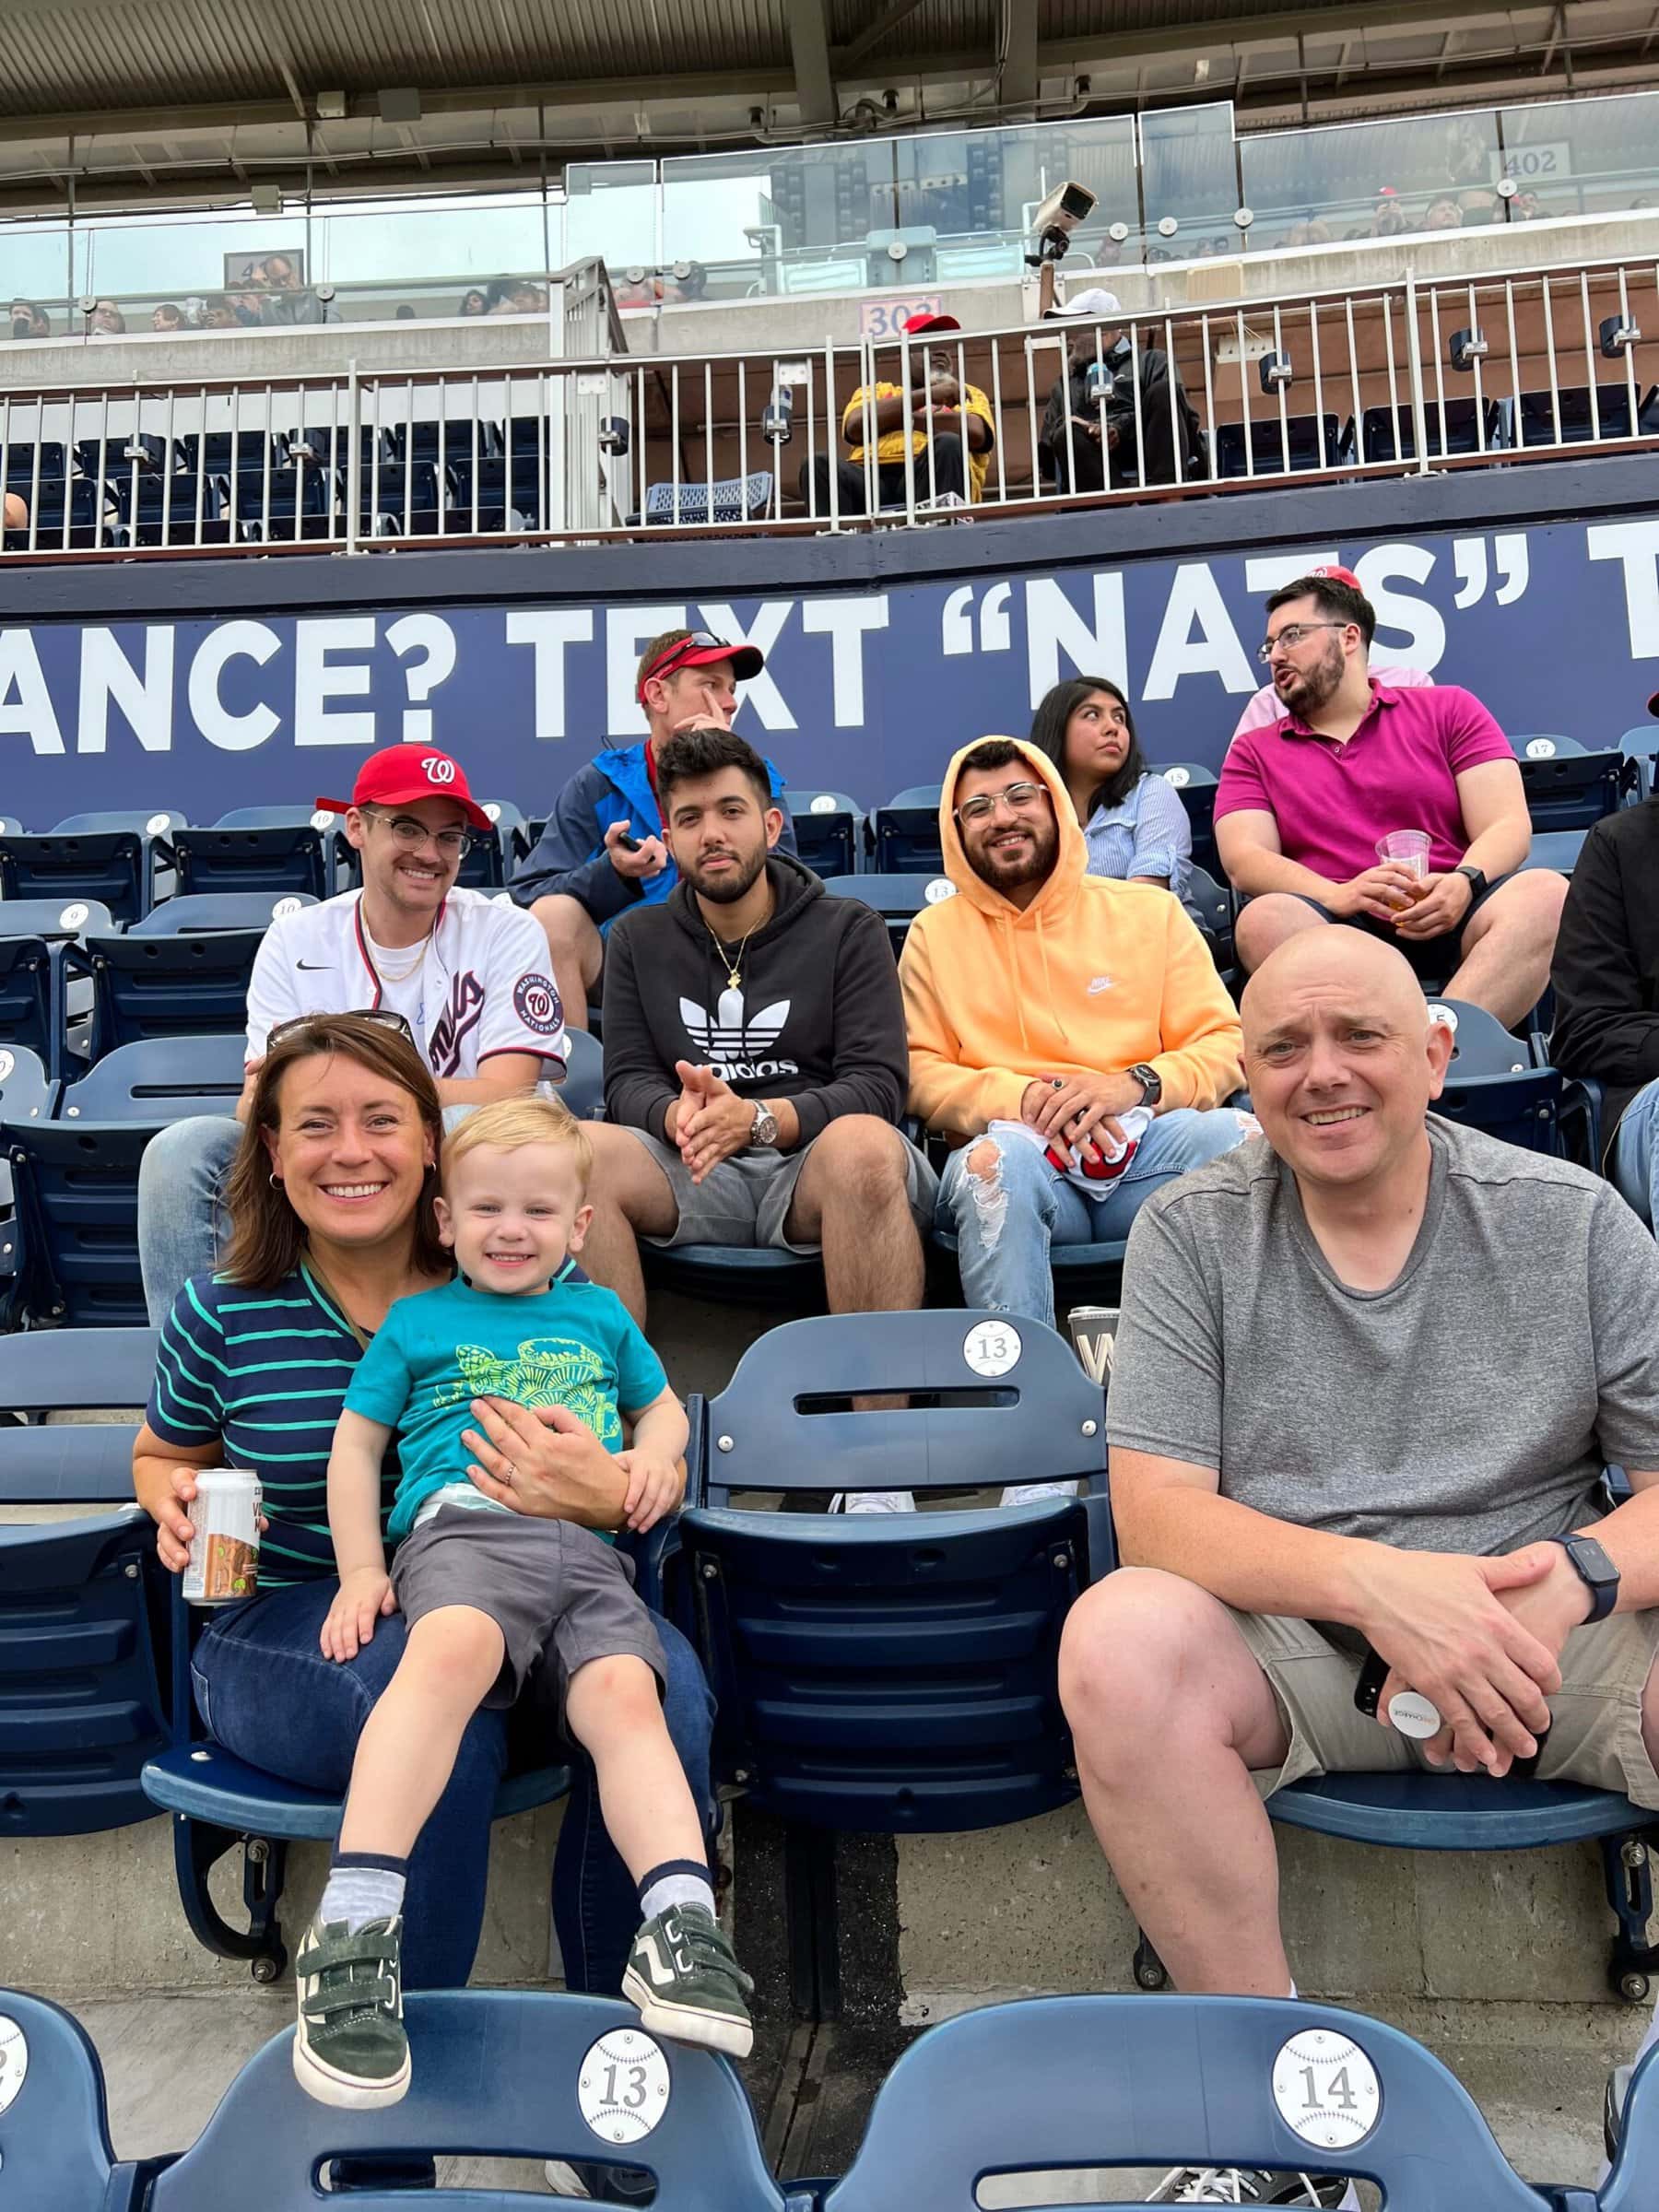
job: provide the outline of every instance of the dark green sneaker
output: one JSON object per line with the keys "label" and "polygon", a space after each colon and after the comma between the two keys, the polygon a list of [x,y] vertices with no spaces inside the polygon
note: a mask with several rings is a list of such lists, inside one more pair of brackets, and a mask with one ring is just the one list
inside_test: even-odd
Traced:
{"label": "dark green sneaker", "polygon": [[318,2101],[347,2110],[375,2109],[400,2101],[409,2088],[411,2072],[407,2036],[403,2023],[400,1960],[402,1919],[368,1922],[353,1936],[344,1922],[310,1924],[296,1958],[298,2019],[292,2064],[300,2085]]}
{"label": "dark green sneaker", "polygon": [[672,1906],[644,1924],[635,1938],[623,1979],[623,1994],[639,2007],[643,2026],[681,2041],[706,2046],[740,2057],[749,2054],[754,2032],[744,1999],[753,1992],[754,1983],[738,1966],[724,1932],[704,1907]]}

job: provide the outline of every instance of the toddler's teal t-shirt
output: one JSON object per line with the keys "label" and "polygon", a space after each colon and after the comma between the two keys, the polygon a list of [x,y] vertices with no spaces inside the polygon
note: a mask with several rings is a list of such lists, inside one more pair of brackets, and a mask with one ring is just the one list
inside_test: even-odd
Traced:
{"label": "toddler's teal t-shirt", "polygon": [[661,1363],[615,1293],[580,1276],[569,1259],[546,1292],[528,1297],[481,1292],[462,1280],[398,1300],[371,1341],[346,1390],[345,1407],[397,1431],[402,1475],[387,1529],[394,1541],[409,1533],[425,1500],[446,1486],[464,1482],[471,1455],[460,1441],[463,1430],[477,1427],[471,1401],[495,1395],[533,1408],[560,1404],[583,1422],[613,1454],[624,1448],[619,1409],[639,1410],[661,1394],[667,1382]]}

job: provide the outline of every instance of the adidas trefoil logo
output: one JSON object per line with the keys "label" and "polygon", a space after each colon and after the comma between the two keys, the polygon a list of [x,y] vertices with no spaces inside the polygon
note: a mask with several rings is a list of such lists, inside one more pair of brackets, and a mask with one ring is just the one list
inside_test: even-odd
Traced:
{"label": "adidas trefoil logo", "polygon": [[679,998],[679,1015],[699,1058],[707,1062],[724,1082],[761,1080],[799,1073],[798,1065],[791,1060],[761,1058],[779,1039],[791,1011],[792,1001],[784,997],[748,1016],[743,990],[730,987],[720,994],[713,1015],[688,997]]}

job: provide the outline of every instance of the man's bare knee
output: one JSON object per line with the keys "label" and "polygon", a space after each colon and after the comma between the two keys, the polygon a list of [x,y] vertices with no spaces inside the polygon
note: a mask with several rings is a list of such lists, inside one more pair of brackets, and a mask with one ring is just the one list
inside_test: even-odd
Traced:
{"label": "man's bare knee", "polygon": [[1064,1630],[1059,1670],[1062,1702],[1075,1729],[1099,1746],[1103,1735],[1122,1745],[1149,1734],[1166,1737],[1171,1709],[1179,1705],[1189,1721],[1196,1716],[1214,1670],[1201,1665],[1195,1676],[1191,1662],[1213,1653],[1218,1631],[1230,1627],[1225,1611],[1214,1597],[1186,1579],[1154,1569],[1123,1568],[1090,1589],[1071,1610]]}
{"label": "man's bare knee", "polygon": [[547,894],[534,901],[529,911],[543,928],[552,952],[580,954],[599,941],[596,926],[579,900],[566,894]]}
{"label": "man's bare knee", "polygon": [[1001,1158],[1000,1150],[994,1140],[983,1138],[970,1150],[965,1162],[966,1171],[977,1180],[991,1185],[996,1185],[1000,1180]]}
{"label": "man's bare knee", "polygon": [[1289,937],[1310,928],[1321,926],[1324,918],[1312,906],[1295,895],[1268,893],[1252,899],[1241,911],[1235,927],[1235,945],[1241,962],[1253,971]]}

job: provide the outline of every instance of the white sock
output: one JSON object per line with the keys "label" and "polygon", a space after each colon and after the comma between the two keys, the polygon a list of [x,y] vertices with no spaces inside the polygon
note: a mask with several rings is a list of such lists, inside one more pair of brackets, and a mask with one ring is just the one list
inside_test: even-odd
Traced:
{"label": "white sock", "polygon": [[714,1895],[711,1877],[706,1869],[695,1870],[688,1862],[677,1862],[649,1873],[640,1887],[640,1901],[642,1919],[648,1922],[673,1906],[696,1906],[716,1918]]}
{"label": "white sock", "polygon": [[1288,1995],[1291,2000],[1296,2000],[1299,1996],[1298,1987],[1292,1979],[1289,1988]]}
{"label": "white sock", "polygon": [[387,1865],[347,1864],[332,1866],[319,1910],[319,1918],[325,1924],[346,1922],[348,1934],[355,1934],[370,1921],[394,1919],[402,1910],[407,1877]]}

